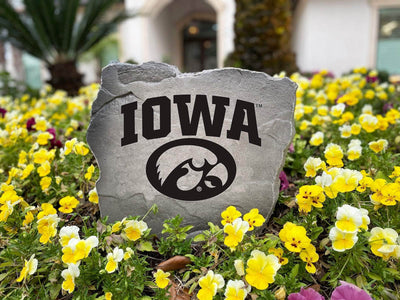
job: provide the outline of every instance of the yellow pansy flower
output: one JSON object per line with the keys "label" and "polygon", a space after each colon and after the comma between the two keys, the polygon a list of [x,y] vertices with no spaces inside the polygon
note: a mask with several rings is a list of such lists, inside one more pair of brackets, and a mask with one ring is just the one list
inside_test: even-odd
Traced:
{"label": "yellow pansy flower", "polygon": [[363,175],[359,172],[355,170],[345,169],[339,169],[339,173],[335,176],[333,184],[333,188],[343,193],[348,192],[355,190],[358,185],[358,183],[363,177]]}
{"label": "yellow pansy flower", "polygon": [[312,274],[316,273],[316,268],[314,264],[313,263],[317,262],[319,259],[319,257],[314,246],[310,244],[307,248],[303,249],[300,253],[300,259],[305,262],[306,262],[306,268],[307,272]]}
{"label": "yellow pansy flower", "polygon": [[345,109],[345,105],[342,103],[340,103],[331,107],[331,112],[330,112],[332,116],[336,117],[340,117]]}
{"label": "yellow pansy flower", "polygon": [[30,164],[28,165],[23,169],[21,177],[22,180],[26,179],[31,173],[34,169],[35,168],[33,164]]}
{"label": "yellow pansy flower", "polygon": [[85,143],[81,142],[79,142],[74,145],[74,152],[79,155],[84,156],[88,154],[89,153],[89,149],[85,146]]}
{"label": "yellow pansy flower", "polygon": [[332,247],[335,251],[342,252],[346,250],[351,249],[355,244],[358,241],[357,232],[351,233],[344,232],[339,229],[335,227],[334,227],[330,230],[329,237],[329,238],[332,242]]}
{"label": "yellow pansy flower", "polygon": [[299,189],[299,193],[296,196],[296,201],[299,206],[299,211],[302,212],[307,213],[311,211],[312,206],[319,208],[323,207],[322,203],[325,201],[325,196],[323,192],[323,188],[321,186],[317,185],[304,185]]}
{"label": "yellow pansy flower", "polygon": [[3,204],[0,207],[0,222],[7,222],[8,217],[13,213],[13,207],[21,201],[19,200],[11,204],[11,201],[7,201]]}
{"label": "yellow pansy flower", "polygon": [[72,293],[74,291],[75,287],[75,278],[79,277],[80,273],[78,266],[75,264],[72,263],[68,265],[68,269],[63,270],[61,274],[61,275],[64,279],[63,283],[62,284],[62,289],[68,292],[68,293]]}
{"label": "yellow pansy flower", "polygon": [[39,220],[44,217],[52,214],[56,214],[57,212],[55,208],[54,208],[52,204],[48,203],[42,203],[41,206],[42,211],[39,212],[37,216],[38,221]]}
{"label": "yellow pansy flower", "polygon": [[19,154],[18,166],[20,166],[26,164],[27,160],[27,153],[23,150],[21,150]]}
{"label": "yellow pansy flower", "polygon": [[358,135],[361,131],[361,125],[356,123],[355,123],[351,125],[351,134],[354,135]]}
{"label": "yellow pansy flower", "polygon": [[279,236],[282,241],[283,241],[285,246],[289,251],[294,252],[301,252],[302,249],[306,248],[310,245],[311,241],[307,236],[306,233],[306,229],[302,226],[298,226],[290,222],[286,222],[284,225],[283,229],[279,232]]}
{"label": "yellow pansy flower", "polygon": [[363,223],[363,219],[361,211],[357,208],[353,207],[349,205],[346,204],[338,208],[336,216],[337,222],[336,220],[335,226],[341,231],[345,233],[353,233],[357,232],[359,228]]}
{"label": "yellow pansy flower", "polygon": [[65,156],[66,155],[70,154],[73,149],[74,149],[74,145],[77,143],[77,139],[75,138],[72,139],[65,142],[64,151],[63,151]]}
{"label": "yellow pansy flower", "polygon": [[378,141],[374,141],[369,143],[368,145],[370,149],[374,151],[376,153],[382,152],[382,151],[386,150],[388,145],[388,141],[385,139],[379,139]]}
{"label": "yellow pansy flower", "polygon": [[397,204],[397,202],[400,202],[400,185],[397,183],[387,183],[382,187],[381,192],[382,198],[380,199],[380,203],[387,206],[393,206]]}
{"label": "yellow pansy flower", "polygon": [[78,240],[79,240],[79,227],[75,226],[65,226],[61,228],[59,234],[60,238],[60,242],[63,247],[67,246],[70,240],[74,238]]}
{"label": "yellow pansy flower", "polygon": [[206,275],[200,278],[199,281],[199,285],[201,288],[197,294],[197,298],[200,300],[210,300],[215,296],[218,289],[223,287],[225,284],[225,282],[223,278],[220,274],[216,274],[211,270],[209,270]]}
{"label": "yellow pansy flower", "polygon": [[143,221],[131,220],[125,224],[124,232],[126,236],[129,240],[134,241],[138,240],[142,235],[148,228],[147,224]]}
{"label": "yellow pansy flower", "polygon": [[388,176],[391,178],[400,177],[400,166],[394,166],[394,170],[391,175]]}
{"label": "yellow pansy flower", "polygon": [[315,177],[317,173],[318,170],[325,169],[325,163],[319,158],[309,157],[305,163],[304,165],[304,169],[306,172],[305,176],[308,177]]}
{"label": "yellow pansy flower", "polygon": [[369,114],[363,114],[359,117],[359,121],[361,126],[366,132],[371,133],[375,131],[378,127],[378,120],[376,117]]}
{"label": "yellow pansy flower", "polygon": [[225,296],[225,300],[244,300],[246,297],[248,293],[245,284],[242,280],[229,280],[226,287],[224,295]]}
{"label": "yellow pansy flower", "polygon": [[42,132],[44,133],[40,133],[37,138],[37,143],[40,145],[44,145],[48,144],[48,140],[51,139],[53,139],[53,135],[48,132]]}
{"label": "yellow pansy flower", "polygon": [[356,105],[359,101],[359,100],[355,95],[354,93],[347,93],[340,97],[337,102],[340,103],[344,103],[350,106],[352,106]]}
{"label": "yellow pansy flower", "polygon": [[42,117],[41,117],[37,119],[35,125],[33,125],[34,128],[39,131],[43,131],[43,132],[47,130],[48,126],[47,128],[47,121]]}
{"label": "yellow pansy flower", "polygon": [[55,236],[57,232],[57,227],[60,220],[56,214],[51,214],[46,216],[45,216],[40,219],[37,221],[38,225],[38,231],[41,236],[39,241],[44,244],[48,243],[50,240],[50,238]]}
{"label": "yellow pansy flower", "polygon": [[371,100],[375,97],[375,93],[374,90],[370,89],[369,89],[365,92],[364,96],[367,100]]}
{"label": "yellow pansy flower", "polygon": [[333,167],[342,167],[343,165],[342,159],[343,157],[343,152],[340,146],[336,144],[331,143],[329,144],[328,144],[324,152],[324,154],[328,164]]}
{"label": "yellow pansy flower", "polygon": [[241,276],[245,275],[244,267],[244,263],[243,260],[239,259],[236,259],[234,262],[234,266],[236,271],[239,276]]}
{"label": "yellow pansy flower", "polygon": [[242,214],[234,206],[230,206],[220,214],[223,220],[221,222],[222,225],[226,225],[228,223],[233,223],[234,220],[240,217],[241,217]]}
{"label": "yellow pansy flower", "polygon": [[16,281],[19,282],[20,282],[25,279],[28,275],[32,275],[36,272],[38,263],[38,261],[35,257],[35,254],[33,254],[28,261],[26,260],[23,268],[20,274],[20,275]]}
{"label": "yellow pansy flower", "polygon": [[318,131],[314,133],[310,139],[309,143],[313,146],[318,146],[322,144],[324,140],[324,133],[320,131]]}
{"label": "yellow pansy flower", "polygon": [[92,189],[89,193],[89,201],[93,203],[98,204],[99,200],[99,199],[96,188]]}
{"label": "yellow pansy flower", "polygon": [[170,274],[171,273],[167,272],[162,271],[164,270],[158,269],[156,273],[154,273],[155,282],[158,287],[163,289],[168,286],[169,282],[168,276],[169,278]]}
{"label": "yellow pansy flower", "polygon": [[63,197],[59,202],[60,206],[61,206],[58,210],[64,213],[70,213],[72,212],[74,208],[76,208],[79,203],[79,202],[75,197],[71,196],[65,196],[67,197]]}
{"label": "yellow pansy flower", "polygon": [[95,168],[93,164],[91,164],[87,169],[87,171],[84,176],[85,178],[85,179],[89,180],[91,179],[94,172]]}
{"label": "yellow pansy flower", "polygon": [[34,219],[34,216],[32,212],[30,211],[29,210],[26,214],[22,225],[25,226],[29,225]]}
{"label": "yellow pansy flower", "polygon": [[34,163],[41,164],[42,164],[46,161],[51,159],[52,155],[50,152],[43,148],[38,151],[33,153],[33,155]]}
{"label": "yellow pansy flower", "polygon": [[267,251],[270,253],[274,255],[278,258],[280,264],[282,265],[286,265],[288,262],[288,258],[284,257],[283,256],[283,249],[279,248],[271,248]]}
{"label": "yellow pansy flower", "polygon": [[47,161],[46,161],[40,165],[37,169],[37,171],[40,177],[42,177],[46,176],[50,173],[51,169],[51,166],[49,162]]}
{"label": "yellow pansy flower", "polygon": [[370,177],[366,176],[364,177],[359,182],[359,186],[355,189],[359,192],[363,192],[368,188],[370,188],[371,184],[375,181]]}
{"label": "yellow pansy flower", "polygon": [[266,254],[258,250],[253,250],[251,253],[251,258],[247,262],[246,274],[245,278],[248,283],[252,286],[260,290],[264,290],[268,288],[269,284],[273,283],[275,279],[275,275],[281,266],[277,257],[271,254],[267,256]]}
{"label": "yellow pansy flower", "polygon": [[387,260],[391,257],[399,258],[400,254],[400,247],[397,242],[398,238],[398,233],[394,229],[390,228],[384,228],[376,227],[371,230],[371,235],[369,239],[370,247],[371,245],[371,250],[376,256],[381,257],[385,260]]}
{"label": "yellow pansy flower", "polygon": [[224,244],[228,247],[232,249],[234,249],[243,239],[244,235],[249,229],[249,223],[245,221],[244,221],[240,218],[238,218],[234,220],[232,224],[231,223],[227,223],[224,227],[224,231],[227,235],[224,240]]}
{"label": "yellow pansy flower", "polygon": [[114,271],[118,269],[118,263],[121,262],[124,256],[124,253],[122,249],[119,249],[119,247],[115,247],[112,253],[108,253],[107,256],[107,263],[105,269],[108,273],[111,273],[116,272]]}
{"label": "yellow pansy flower", "polygon": [[250,212],[244,215],[243,218],[244,221],[248,222],[249,226],[248,232],[249,231],[251,231],[255,228],[253,227],[258,227],[262,226],[265,221],[265,219],[260,213],[259,215],[259,210],[255,208],[254,208],[250,210]]}

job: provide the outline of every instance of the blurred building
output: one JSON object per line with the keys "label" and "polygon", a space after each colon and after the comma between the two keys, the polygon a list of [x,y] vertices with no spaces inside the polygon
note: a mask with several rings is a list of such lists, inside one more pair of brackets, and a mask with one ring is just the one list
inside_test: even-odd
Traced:
{"label": "blurred building", "polygon": [[[85,82],[98,81],[101,67],[114,60],[140,63],[151,60],[165,62],[176,65],[183,71],[190,72],[219,67],[223,67],[225,58],[234,48],[234,26],[235,0],[124,0],[125,9],[136,15],[121,25],[116,33],[104,41],[102,45],[84,57],[80,64],[80,70],[85,73]],[[352,67],[363,66],[387,71],[392,74],[400,74],[400,0],[294,0],[294,12],[292,45],[297,58],[297,63],[301,71],[306,72],[327,69],[338,75],[349,71]],[[15,77],[26,80],[31,84],[37,85],[46,77],[46,73],[37,60],[12,48],[8,43],[0,47],[0,67],[12,73]]]}

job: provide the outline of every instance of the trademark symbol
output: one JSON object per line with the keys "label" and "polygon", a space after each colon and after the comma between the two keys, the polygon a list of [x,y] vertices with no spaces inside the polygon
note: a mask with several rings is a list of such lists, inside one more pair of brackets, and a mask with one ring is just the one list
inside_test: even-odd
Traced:
{"label": "trademark symbol", "polygon": [[257,108],[262,108],[262,104],[258,103],[256,103],[255,106]]}

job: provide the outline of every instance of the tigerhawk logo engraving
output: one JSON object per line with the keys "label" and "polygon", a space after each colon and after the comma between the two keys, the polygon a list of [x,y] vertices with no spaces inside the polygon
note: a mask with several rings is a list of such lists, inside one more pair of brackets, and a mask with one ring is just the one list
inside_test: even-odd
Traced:
{"label": "tigerhawk logo engraving", "polygon": [[[147,161],[146,168],[147,177],[152,186],[165,195],[176,199],[189,201],[204,200],[215,196],[226,190],[232,183],[236,175],[236,165],[234,160],[230,153],[220,145],[210,141],[200,139],[188,138],[173,141],[163,145],[154,151]],[[173,156],[176,159],[171,163]]]}

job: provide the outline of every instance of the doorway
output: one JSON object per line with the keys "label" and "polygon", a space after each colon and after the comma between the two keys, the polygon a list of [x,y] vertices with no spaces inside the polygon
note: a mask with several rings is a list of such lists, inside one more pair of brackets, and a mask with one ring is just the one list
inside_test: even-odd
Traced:
{"label": "doorway", "polygon": [[183,34],[183,68],[185,72],[195,72],[204,70],[217,68],[217,25],[215,22],[204,20],[200,20],[192,19],[183,29],[182,36]]}

